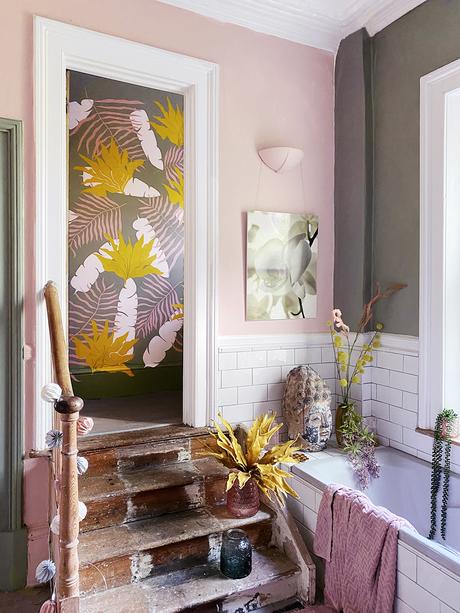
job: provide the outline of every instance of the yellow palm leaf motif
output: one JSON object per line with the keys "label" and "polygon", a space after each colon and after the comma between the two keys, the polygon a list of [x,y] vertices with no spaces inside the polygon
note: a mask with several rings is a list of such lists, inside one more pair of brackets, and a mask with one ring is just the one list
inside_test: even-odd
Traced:
{"label": "yellow palm leaf motif", "polygon": [[162,271],[152,265],[157,258],[156,254],[150,255],[155,238],[145,244],[143,238],[139,239],[133,246],[130,239],[127,244],[121,231],[118,236],[118,243],[110,235],[105,235],[112,249],[102,249],[100,250],[108,256],[106,258],[99,253],[96,254],[107,272],[113,272],[125,281],[129,278],[143,277],[149,274],[163,275]]}
{"label": "yellow palm leaf motif", "polygon": [[113,332],[109,332],[109,323],[107,320],[99,332],[97,324],[93,319],[91,322],[92,331],[92,335],[86,334],[81,334],[82,338],[74,337],[73,340],[78,358],[85,361],[93,373],[97,371],[102,372],[123,372],[129,376],[133,376],[131,369],[125,364],[133,358],[133,347],[136,343],[138,339],[127,340],[128,333],[116,338]]}
{"label": "yellow palm leaf motif", "polygon": [[163,184],[166,190],[170,201],[173,205],[177,204],[180,208],[184,208],[184,176],[182,171],[176,165],[175,169],[177,180],[169,180],[169,185]]}
{"label": "yellow palm leaf motif", "polygon": [[155,101],[155,104],[163,114],[154,118],[154,121],[150,122],[152,126],[163,140],[167,139],[176,146],[180,147],[184,145],[184,120],[183,111],[177,106],[174,108],[169,97],[167,99],[167,109],[159,101]]}
{"label": "yellow palm leaf motif", "polygon": [[218,448],[217,452],[205,444],[207,450],[201,453],[215,458],[230,470],[226,486],[227,491],[236,484],[242,489],[250,478],[254,479],[260,489],[270,500],[273,494],[278,502],[284,506],[286,494],[297,497],[297,493],[290,487],[286,480],[293,475],[277,467],[279,463],[296,463],[307,459],[303,454],[299,453],[301,446],[295,441],[289,441],[273,446],[269,451],[265,451],[266,446],[275,433],[281,428],[282,424],[273,425],[277,415],[268,413],[257,418],[248,433],[243,432],[245,440],[242,445],[238,440],[231,426],[219,413],[219,418],[228,432],[224,433],[218,422],[212,422],[216,431],[210,430],[210,434],[216,441]]}
{"label": "yellow palm leaf motif", "polygon": [[172,304],[172,306],[175,310],[174,314],[171,316],[171,320],[182,319],[184,318],[184,304],[182,303],[178,303],[176,304]]}
{"label": "yellow palm leaf motif", "polygon": [[132,179],[135,172],[138,168],[144,165],[144,160],[129,160],[128,151],[119,149],[113,137],[108,148],[101,144],[101,151],[100,155],[95,155],[92,159],[80,154],[80,156],[88,166],[77,166],[73,169],[81,171],[87,175],[83,181],[86,188],[82,191],[105,197],[109,193],[123,193],[128,182]]}

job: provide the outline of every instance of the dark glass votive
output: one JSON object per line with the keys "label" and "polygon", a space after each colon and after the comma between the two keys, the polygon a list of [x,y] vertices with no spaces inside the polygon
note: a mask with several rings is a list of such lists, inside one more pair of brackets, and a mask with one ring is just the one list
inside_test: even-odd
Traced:
{"label": "dark glass votive", "polygon": [[221,552],[220,568],[222,573],[228,578],[239,579],[246,577],[251,573],[252,567],[252,547],[248,537],[244,531],[240,529],[231,529],[223,534]]}

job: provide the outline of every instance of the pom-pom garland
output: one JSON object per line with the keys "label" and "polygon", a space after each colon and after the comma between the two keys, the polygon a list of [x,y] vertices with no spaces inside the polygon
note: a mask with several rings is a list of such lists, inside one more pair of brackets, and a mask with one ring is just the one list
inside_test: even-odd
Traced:
{"label": "pom-pom garland", "polygon": [[56,567],[53,561],[49,559],[41,561],[36,569],[35,575],[36,579],[39,583],[46,583],[50,581],[55,575],[56,571]]}
{"label": "pom-pom garland", "polygon": [[50,527],[51,532],[56,535],[59,535],[60,523],[60,517],[58,513],[57,516],[56,514],[51,522]]}
{"label": "pom-pom garland", "polygon": [[62,389],[58,384],[54,383],[48,383],[42,387],[41,393],[41,397],[44,401],[49,403],[53,403],[61,397],[62,393]]}
{"label": "pom-pom garland", "polygon": [[86,504],[80,501],[78,502],[79,512],[79,520],[82,521],[84,520],[87,514],[87,509]]}
{"label": "pom-pom garland", "polygon": [[39,613],[55,613],[57,610],[57,604],[55,600],[52,599],[50,600],[45,601],[41,607]]}
{"label": "pom-pom garland", "polygon": [[77,470],[79,475],[83,475],[88,469],[88,461],[85,457],[81,456],[77,456]]}
{"label": "pom-pom garland", "polygon": [[45,441],[48,448],[52,449],[54,448],[58,448],[62,446],[63,436],[62,432],[58,430],[53,429],[47,432]]}
{"label": "pom-pom garland", "polygon": [[84,416],[85,417],[79,417],[78,421],[77,422],[77,434],[80,436],[88,434],[92,430],[94,426],[94,422],[92,418]]}

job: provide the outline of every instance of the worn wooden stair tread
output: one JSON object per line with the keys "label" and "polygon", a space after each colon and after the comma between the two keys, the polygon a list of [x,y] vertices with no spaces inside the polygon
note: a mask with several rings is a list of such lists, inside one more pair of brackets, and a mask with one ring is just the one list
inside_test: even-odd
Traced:
{"label": "worn wooden stair tread", "polygon": [[90,436],[86,435],[78,438],[78,447],[80,452],[91,451],[95,450],[98,451],[114,447],[119,447],[143,444],[174,439],[189,438],[194,438],[208,435],[208,428],[195,428],[184,425],[174,425],[155,428],[148,428],[124,432],[117,432]]}
{"label": "worn wooden stair tread", "polygon": [[262,508],[256,515],[250,518],[239,519],[229,515],[225,505],[211,508],[201,508],[168,514],[145,520],[140,520],[119,526],[113,526],[89,531],[80,535],[79,542],[79,556],[81,566],[123,555],[124,556],[187,540],[220,533],[233,528],[244,528],[251,525],[272,520],[269,511]]}
{"label": "worn wooden stair tread", "polygon": [[204,458],[202,459],[189,461],[176,464],[165,465],[160,468],[156,466],[149,466],[120,472],[93,476],[89,474],[80,480],[79,497],[85,503],[115,496],[134,494],[136,493],[189,485],[202,480],[224,479],[228,473],[227,469],[218,463],[212,458]]}
{"label": "worn wooden stair tread", "polygon": [[119,613],[178,613],[211,602],[222,600],[234,593],[252,590],[276,580],[296,575],[299,571],[297,566],[278,550],[272,547],[253,551],[253,571],[247,578],[236,580],[227,579],[220,572],[217,562],[202,565],[162,575],[139,582],[114,588],[82,598],[81,605],[81,613],[106,613],[113,610]]}

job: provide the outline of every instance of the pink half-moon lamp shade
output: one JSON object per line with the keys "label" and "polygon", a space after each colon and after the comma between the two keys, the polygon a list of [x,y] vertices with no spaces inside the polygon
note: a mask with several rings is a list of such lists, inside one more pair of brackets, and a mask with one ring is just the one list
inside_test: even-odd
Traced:
{"label": "pink half-moon lamp shade", "polygon": [[289,147],[270,147],[258,151],[259,156],[265,165],[275,172],[278,173],[283,173],[292,169],[299,165],[304,156],[304,153],[301,149]]}

